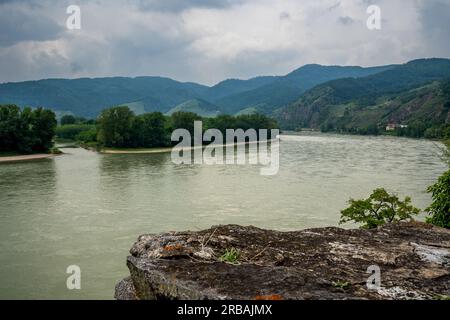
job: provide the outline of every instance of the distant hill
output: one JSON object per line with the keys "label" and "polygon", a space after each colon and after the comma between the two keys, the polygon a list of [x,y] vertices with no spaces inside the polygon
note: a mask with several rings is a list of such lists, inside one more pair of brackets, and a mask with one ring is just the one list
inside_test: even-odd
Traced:
{"label": "distant hill", "polygon": [[264,86],[275,81],[279,77],[271,76],[259,77],[252,78],[248,80],[230,79],[225,80],[209,88],[204,92],[202,96],[206,99],[212,101],[216,101],[225,97],[256,89],[257,88]]}
{"label": "distant hill", "polygon": [[287,129],[306,128],[321,128],[327,130],[342,130],[346,131],[359,130],[364,130],[370,127],[382,126],[388,123],[409,124],[420,122],[427,126],[449,122],[450,91],[447,78],[450,78],[450,59],[422,59],[410,62],[373,75],[358,79],[350,78],[335,80],[319,85],[306,92],[295,102],[278,110],[274,113],[283,128]]}
{"label": "distant hill", "polygon": [[200,99],[193,99],[182,103],[168,111],[165,115],[170,115],[176,112],[190,112],[195,113],[203,117],[214,117],[218,116],[221,112],[218,107],[204,100]]}
{"label": "distant hill", "polygon": [[273,77],[270,82],[256,88],[238,93],[229,95],[222,98],[211,100],[216,104],[222,107],[225,113],[235,114],[243,109],[254,108],[260,112],[268,114],[278,108],[295,101],[306,91],[317,85],[331,80],[348,77],[363,77],[385,71],[395,66],[387,66],[367,68],[357,67],[324,66],[318,65],[306,65],[282,77]]}
{"label": "distant hill", "polygon": [[79,116],[94,118],[105,108],[117,105],[128,105],[137,113],[156,111],[165,113],[184,103],[192,104],[194,100],[218,106],[220,113],[235,114],[247,110],[269,114],[274,110],[298,99],[303,92],[315,85],[334,79],[345,77],[360,77],[390,69],[394,66],[371,68],[307,65],[292,72],[285,76],[265,76],[244,80],[231,79],[223,81],[211,87],[189,82],[185,83],[162,77],[144,77],[128,78],[124,77],[67,79],[52,79],[0,84],[0,104],[8,103],[33,107],[42,106],[53,109],[59,114],[69,113]]}
{"label": "distant hill", "polygon": [[79,116],[96,117],[102,109],[112,106],[133,103],[138,103],[146,112],[155,111],[165,112],[177,105],[188,100],[195,99],[206,87],[196,84],[178,82],[167,78],[155,77],[141,77],[133,78],[115,77],[113,78],[86,78],[70,80],[64,79],[54,79],[0,84],[0,103],[12,103],[22,106],[44,106],[54,110],[70,112]]}

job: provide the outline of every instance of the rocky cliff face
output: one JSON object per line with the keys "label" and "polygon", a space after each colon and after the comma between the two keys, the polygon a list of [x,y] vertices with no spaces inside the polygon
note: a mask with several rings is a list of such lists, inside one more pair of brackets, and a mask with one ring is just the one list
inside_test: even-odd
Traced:
{"label": "rocky cliff face", "polygon": [[[450,231],[421,223],[414,222],[388,225],[375,230],[347,230],[336,228],[326,228],[289,232],[278,232],[234,225],[220,226],[198,232],[174,232],[157,235],[142,235],[130,250],[131,254],[126,261],[131,275],[117,284],[115,295],[117,299],[279,299],[430,299],[445,298],[450,295]],[[370,275],[366,270],[371,266],[379,266],[381,286],[370,290],[366,286]],[[220,257],[231,247],[241,253],[234,264],[221,262]]]}

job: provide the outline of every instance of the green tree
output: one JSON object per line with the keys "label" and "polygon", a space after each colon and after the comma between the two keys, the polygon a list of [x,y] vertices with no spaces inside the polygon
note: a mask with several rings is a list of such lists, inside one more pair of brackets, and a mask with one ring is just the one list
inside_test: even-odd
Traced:
{"label": "green tree", "polygon": [[149,113],[137,116],[133,122],[133,135],[132,139],[136,147],[156,147],[163,146],[167,145],[168,141],[167,136],[165,125],[165,118],[162,113],[158,112]]}
{"label": "green tree", "polygon": [[194,130],[194,121],[198,121],[203,119],[198,115],[194,113],[190,112],[183,112],[179,111],[172,114],[170,118],[171,120],[171,125],[173,129],[184,129],[188,130],[193,136]]}
{"label": "green tree", "polygon": [[18,144],[18,135],[20,127],[20,110],[17,106],[13,105],[0,105],[0,151],[16,151]]}
{"label": "green tree", "polygon": [[53,145],[53,138],[55,135],[57,124],[55,113],[53,111],[41,108],[36,108],[32,113],[32,127],[30,128],[32,133],[34,143],[31,147],[33,151],[40,152],[45,152],[49,150]]}
{"label": "green tree", "polygon": [[96,126],[89,126],[92,127],[88,130],[84,130],[80,132],[75,136],[75,140],[81,142],[85,143],[92,142],[96,142],[97,140],[97,131],[95,127]]}
{"label": "green tree", "polygon": [[125,147],[129,146],[132,135],[132,126],[134,117],[134,113],[126,106],[121,106],[104,110],[98,118],[98,135],[97,140],[102,144],[108,147]]}
{"label": "green tree", "polygon": [[431,216],[426,221],[438,226],[446,228],[450,228],[450,170],[449,170],[443,174],[434,185],[430,186],[427,191],[432,194],[432,203],[426,210]]}
{"label": "green tree", "polygon": [[78,136],[82,133],[87,131],[91,131],[93,128],[95,132],[95,126],[93,125],[81,124],[70,124],[68,125],[58,126],[56,130],[56,133],[57,137],[62,139],[77,140],[77,136]]}
{"label": "green tree", "polygon": [[48,152],[53,145],[53,140],[57,123],[54,112],[42,108],[38,108],[34,110],[30,108],[21,109],[14,105],[5,105],[0,107],[0,151],[13,151],[23,153],[44,152]]}
{"label": "green tree", "polygon": [[369,198],[364,200],[358,200],[350,199],[349,201],[350,207],[341,211],[341,217],[340,224],[352,221],[359,223],[363,223],[362,228],[372,229],[387,223],[391,223],[411,219],[413,215],[419,214],[420,210],[412,206],[410,197],[406,197],[403,202],[395,195],[388,193],[384,188],[380,188],[373,191]]}
{"label": "green tree", "polygon": [[77,120],[73,115],[64,115],[60,120],[60,124],[63,125],[67,125],[74,124],[78,121]]}

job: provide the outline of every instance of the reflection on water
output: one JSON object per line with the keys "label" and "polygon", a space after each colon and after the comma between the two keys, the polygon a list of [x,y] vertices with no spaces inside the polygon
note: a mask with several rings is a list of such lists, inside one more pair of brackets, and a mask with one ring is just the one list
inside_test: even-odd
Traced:
{"label": "reflection on water", "polygon": [[[366,197],[375,187],[384,186],[402,196],[411,195],[416,206],[424,209],[431,201],[425,190],[446,168],[439,158],[437,145],[429,141],[383,137],[368,137],[324,135],[283,136],[280,148],[280,170],[277,176],[260,176],[258,166],[212,166],[200,165],[180,166],[172,164],[169,154],[101,155],[81,149],[66,149],[63,156],[35,162],[0,165],[0,298],[112,298],[115,282],[127,274],[125,259],[131,244],[139,234],[188,229],[197,230],[216,224],[234,223],[286,230],[335,225],[339,222],[339,211],[344,208],[349,197]],[[68,291],[65,286],[67,265],[80,265],[82,272],[82,290]]]}

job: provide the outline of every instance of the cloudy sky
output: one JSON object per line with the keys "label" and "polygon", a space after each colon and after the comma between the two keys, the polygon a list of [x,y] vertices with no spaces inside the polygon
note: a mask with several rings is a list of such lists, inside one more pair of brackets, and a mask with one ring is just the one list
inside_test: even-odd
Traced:
{"label": "cloudy sky", "polygon": [[[71,78],[86,77],[155,75],[166,76],[182,81],[193,81],[205,84],[213,84],[226,78],[247,78],[259,75],[282,75],[308,63],[369,66],[404,62],[421,57],[450,57],[450,0],[90,0],[0,0],[0,82],[15,81],[58,77]],[[381,8],[382,30],[369,30],[365,24],[369,16],[365,10],[373,3]],[[81,30],[69,30],[66,26],[67,15],[66,10],[69,5],[78,5],[81,10]]]}

